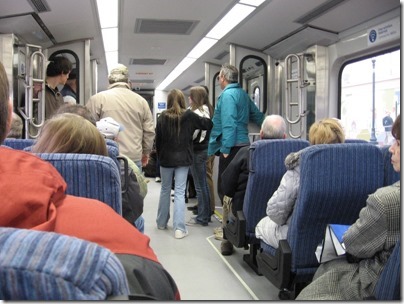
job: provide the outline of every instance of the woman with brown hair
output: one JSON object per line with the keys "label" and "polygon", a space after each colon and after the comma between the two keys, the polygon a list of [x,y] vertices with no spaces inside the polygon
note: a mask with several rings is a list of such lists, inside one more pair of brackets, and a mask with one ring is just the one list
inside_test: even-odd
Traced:
{"label": "woman with brown hair", "polygon": [[170,195],[173,175],[175,179],[173,229],[174,227],[175,238],[180,239],[185,237],[188,233],[185,224],[185,191],[188,172],[193,160],[193,135],[196,129],[209,130],[213,127],[210,119],[201,117],[191,111],[186,109],[185,98],[184,94],[178,89],[172,89],[167,98],[167,110],[163,111],[157,120],[156,133],[156,148],[158,159],[160,163],[161,183],[161,189],[157,217],[156,221],[158,229],[167,229],[167,224],[170,217]]}

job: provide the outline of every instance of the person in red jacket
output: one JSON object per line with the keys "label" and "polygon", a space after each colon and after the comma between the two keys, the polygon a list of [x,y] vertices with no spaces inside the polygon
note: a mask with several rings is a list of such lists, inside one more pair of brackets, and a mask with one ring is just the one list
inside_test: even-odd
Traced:
{"label": "person in red jacket", "polygon": [[[139,231],[107,205],[96,200],[66,195],[66,183],[57,170],[49,163],[30,153],[0,146],[0,158],[4,161],[0,162],[0,190],[2,194],[2,206],[0,210],[0,226],[54,232],[79,238],[96,243],[109,249],[117,255],[125,269],[132,296],[160,300],[180,300],[180,295],[178,289],[173,279],[159,262],[153,250],[149,245],[150,239]],[[0,143],[3,142],[10,128],[12,109],[12,105],[9,95],[9,83],[2,63],[0,61]]]}

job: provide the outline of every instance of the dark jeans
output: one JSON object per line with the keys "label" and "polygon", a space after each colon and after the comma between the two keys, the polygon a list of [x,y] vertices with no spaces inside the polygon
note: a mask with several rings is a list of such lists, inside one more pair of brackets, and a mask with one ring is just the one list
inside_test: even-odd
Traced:
{"label": "dark jeans", "polygon": [[198,214],[196,220],[201,223],[206,224],[209,222],[211,212],[210,211],[210,199],[209,190],[207,182],[206,167],[207,154],[207,150],[200,151],[194,151],[193,156],[193,162],[191,168],[193,178],[198,202]]}

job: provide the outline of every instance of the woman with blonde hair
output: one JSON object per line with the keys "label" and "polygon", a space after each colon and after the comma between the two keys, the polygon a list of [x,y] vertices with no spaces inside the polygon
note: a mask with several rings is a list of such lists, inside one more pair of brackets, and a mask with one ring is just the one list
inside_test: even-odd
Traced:
{"label": "woman with blonde hair", "polygon": [[185,224],[185,189],[189,168],[193,161],[193,137],[194,131],[198,129],[205,130],[209,130],[213,127],[210,119],[201,117],[191,111],[186,109],[184,93],[177,89],[172,89],[168,95],[167,100],[167,110],[163,111],[158,118],[156,129],[156,150],[158,159],[160,164],[161,184],[161,189],[157,217],[156,221],[158,229],[167,229],[167,225],[170,217],[170,198],[172,178],[175,177],[174,202],[174,208],[173,225],[175,238],[180,239],[185,237],[188,233]]}
{"label": "woman with blonde hair", "polygon": [[71,153],[92,154],[108,156],[108,151],[106,145],[105,139],[95,126],[89,121],[78,115],[69,113],[56,115],[46,121],[41,130],[36,142],[32,148],[32,152],[39,153]]}
{"label": "woman with blonde hair", "polygon": [[[287,238],[288,227],[299,189],[300,177],[300,158],[301,150],[288,155],[285,160],[285,164],[287,171],[282,178],[281,183],[268,202],[266,211],[267,216],[260,220],[256,227],[255,233],[257,238],[261,239],[266,243],[275,248],[278,248],[279,240]],[[309,141],[311,145],[324,144],[331,144],[344,143],[345,139],[343,128],[337,120],[332,118],[328,118],[316,122],[310,127],[309,134]]]}

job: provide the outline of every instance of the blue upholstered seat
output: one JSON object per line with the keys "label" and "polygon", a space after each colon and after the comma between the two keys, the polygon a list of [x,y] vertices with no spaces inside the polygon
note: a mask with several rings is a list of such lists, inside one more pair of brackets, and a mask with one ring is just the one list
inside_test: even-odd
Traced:
{"label": "blue upholstered seat", "polygon": [[115,255],[109,250],[96,244],[72,237],[50,232],[42,232],[31,230],[8,228],[0,228],[0,300],[105,300],[111,297],[129,295],[128,284],[123,266]]}
{"label": "blue upholstered seat", "polygon": [[250,254],[244,255],[244,260],[256,271],[256,251],[259,246],[259,242],[255,237],[255,227],[260,220],[266,216],[266,208],[268,200],[277,189],[283,176],[286,171],[284,161],[287,155],[293,152],[296,152],[308,146],[309,142],[307,140],[295,139],[272,139],[253,142],[250,147],[249,164],[249,174],[245,197],[243,205],[243,210],[238,212],[237,218],[234,223],[229,223],[224,229],[225,236],[231,243],[237,247],[241,247],[250,244]]}
{"label": "blue upholstered seat", "polygon": [[400,172],[396,172],[393,167],[391,163],[391,154],[389,151],[390,146],[384,146],[380,148],[383,156],[384,170],[384,185],[387,186],[392,184],[400,180]]}
{"label": "blue upholstered seat", "polygon": [[6,138],[3,143],[3,145],[4,145],[17,150],[24,150],[24,149],[33,145],[35,141],[34,139],[22,139]]}
{"label": "blue upholstered seat", "polygon": [[59,172],[63,177],[68,185],[66,193],[72,195],[90,198],[97,199],[107,204],[115,210],[118,214],[122,215],[122,207],[121,184],[120,172],[115,163],[110,157],[86,154],[60,153],[38,153],[37,155],[43,159],[51,163]]}
{"label": "blue upholstered seat", "polygon": [[389,258],[376,285],[375,292],[375,299],[378,300],[388,301],[397,300],[401,300],[401,286],[400,282],[401,266],[401,244],[400,239],[396,244],[394,248],[392,253]]}
{"label": "blue upholstered seat", "polygon": [[363,139],[345,139],[345,143],[369,143],[369,142]]}
{"label": "blue upholstered seat", "polygon": [[369,194],[373,193],[379,188],[383,186],[383,159],[381,151],[377,146],[367,144],[339,144],[310,146],[302,151],[300,162],[300,181],[299,192],[289,226],[287,240],[281,240],[278,250],[261,243],[261,251],[257,256],[259,270],[276,286],[281,289],[286,288],[294,291],[295,283],[309,281],[318,267],[318,263],[315,254],[316,248],[324,236],[325,228],[328,223],[352,224],[358,218],[360,210],[365,206]]}

